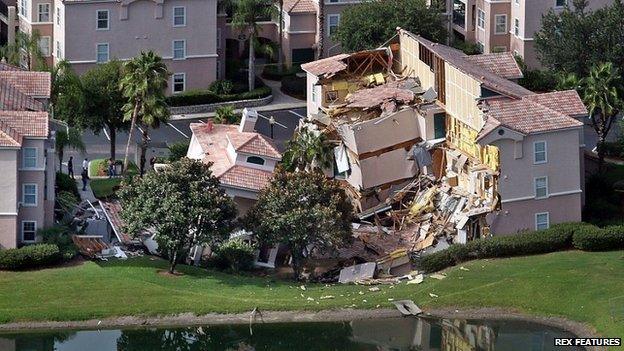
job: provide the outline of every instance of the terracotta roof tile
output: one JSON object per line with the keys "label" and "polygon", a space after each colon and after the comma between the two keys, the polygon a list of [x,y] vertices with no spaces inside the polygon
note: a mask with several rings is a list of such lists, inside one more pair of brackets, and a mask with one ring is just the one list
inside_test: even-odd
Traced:
{"label": "terracotta roof tile", "polygon": [[[2,121],[1,123],[0,121],[0,146],[5,147],[17,147],[21,146],[21,137],[13,131],[7,127],[3,125]],[[16,138],[20,140],[16,140],[16,139]]]}
{"label": "terracotta roof tile", "polygon": [[283,6],[284,10],[288,13],[316,13],[316,8],[312,0],[284,0]]}
{"label": "terracotta roof tile", "polygon": [[320,76],[324,75],[329,77],[347,68],[347,63],[343,60],[350,56],[349,54],[338,54],[330,57],[318,60],[301,65],[301,67],[303,70],[316,76]]}
{"label": "terracotta roof tile", "polygon": [[51,76],[49,72],[21,71],[14,71],[0,70],[0,79],[4,79],[10,84],[14,86],[23,93],[32,97],[44,97],[49,98],[51,93]]}
{"label": "terracotta roof tile", "polygon": [[228,133],[227,136],[236,151],[253,155],[264,156],[276,159],[280,159],[281,155],[272,141],[262,135],[255,133],[242,133],[238,132],[236,133]]}
{"label": "terracotta roof tile", "polygon": [[49,132],[48,119],[48,113],[41,111],[0,111],[0,122],[2,122],[24,137],[47,137]]}
{"label": "terracotta roof tile", "polygon": [[108,220],[111,225],[113,230],[119,241],[125,244],[128,244],[132,242],[132,238],[123,230],[125,223],[121,215],[122,206],[119,201],[115,200],[111,201],[104,201],[100,200],[99,202]]}
{"label": "terracotta roof tile", "polygon": [[586,108],[577,92],[574,90],[568,90],[566,91],[560,91],[533,95],[525,97],[525,98],[562,113],[571,116],[580,116],[589,114]]}
{"label": "terracotta roof tile", "polygon": [[220,182],[227,185],[239,188],[250,189],[257,191],[261,190],[267,185],[268,185],[272,177],[272,172],[236,165],[230,168],[219,177]]}
{"label": "terracotta roof tile", "polygon": [[13,85],[9,84],[6,80],[0,79],[0,110],[21,110],[40,111],[44,109],[44,107],[42,103],[23,93]]}
{"label": "terracotta roof tile", "polygon": [[504,78],[509,79],[518,79],[523,77],[523,74],[514,57],[510,52],[505,52],[503,53],[494,53],[488,54],[470,55],[466,57],[467,60]]}

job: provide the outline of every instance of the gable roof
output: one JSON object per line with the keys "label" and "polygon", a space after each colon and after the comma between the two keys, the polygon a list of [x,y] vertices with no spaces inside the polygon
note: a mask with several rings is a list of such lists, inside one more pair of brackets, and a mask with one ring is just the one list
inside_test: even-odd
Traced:
{"label": "gable roof", "polygon": [[283,9],[288,13],[316,13],[316,8],[311,0],[284,0],[283,5]]}
{"label": "gable roof", "polygon": [[574,90],[567,90],[565,91],[559,91],[547,93],[536,94],[525,97],[527,99],[552,109],[560,112],[569,116],[583,116],[588,114],[588,110],[583,103],[578,93]]}
{"label": "gable roof", "polygon": [[0,70],[0,79],[6,80],[10,84],[17,88],[23,93],[32,97],[42,97],[49,98],[51,93],[51,76],[50,72],[21,71],[11,70]]}
{"label": "gable roof", "polygon": [[[47,137],[49,132],[48,119],[48,113],[41,111],[0,111],[0,126],[5,126],[1,129],[14,139],[21,144],[21,137]],[[10,128],[13,132],[9,131]]]}
{"label": "gable roof", "polygon": [[465,59],[506,79],[518,79],[523,77],[523,74],[512,53],[508,52],[501,53],[496,53],[472,55],[467,55]]}
{"label": "gable roof", "polygon": [[221,183],[234,187],[254,190],[259,191],[269,184],[273,176],[273,172],[248,167],[244,167],[239,165],[234,165],[218,177]]}
{"label": "gable roof", "polygon": [[42,103],[23,93],[14,86],[10,84],[4,79],[0,79],[0,110],[21,110],[40,111],[44,109],[44,107]]}
{"label": "gable roof", "polygon": [[350,56],[349,54],[339,54],[333,56],[318,60],[307,63],[301,65],[301,69],[316,76],[320,76],[325,75],[330,76],[335,74],[347,68],[347,63],[343,60]]}
{"label": "gable roof", "polygon": [[281,159],[281,154],[277,149],[274,143],[261,134],[253,133],[238,132],[236,133],[227,133],[227,137],[236,151],[253,155],[263,156],[277,159]]}

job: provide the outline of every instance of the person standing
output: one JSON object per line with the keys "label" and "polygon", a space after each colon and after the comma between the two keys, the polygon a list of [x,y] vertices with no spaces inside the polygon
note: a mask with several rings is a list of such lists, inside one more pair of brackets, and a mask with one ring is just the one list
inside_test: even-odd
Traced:
{"label": "person standing", "polygon": [[87,158],[85,158],[82,164],[82,169],[84,170],[88,170],[88,167],[89,163]]}
{"label": "person standing", "polygon": [[68,161],[67,163],[68,175],[73,179],[75,179],[74,175],[73,166],[73,156],[70,156]]}
{"label": "person standing", "polygon": [[115,161],[112,159],[114,158],[109,158],[108,163],[108,169],[109,179],[116,176],[115,171]]}
{"label": "person standing", "polygon": [[88,173],[87,169],[83,169],[81,174],[83,187],[82,190],[82,191],[86,191],[88,189],[86,189],[89,177],[88,178]]}

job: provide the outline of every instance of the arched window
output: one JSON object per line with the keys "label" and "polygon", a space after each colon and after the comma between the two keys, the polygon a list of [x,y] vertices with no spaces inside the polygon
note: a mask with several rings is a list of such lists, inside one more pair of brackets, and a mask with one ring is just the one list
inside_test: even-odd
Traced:
{"label": "arched window", "polygon": [[246,161],[249,163],[260,165],[264,165],[265,161],[263,158],[255,156],[249,156]]}

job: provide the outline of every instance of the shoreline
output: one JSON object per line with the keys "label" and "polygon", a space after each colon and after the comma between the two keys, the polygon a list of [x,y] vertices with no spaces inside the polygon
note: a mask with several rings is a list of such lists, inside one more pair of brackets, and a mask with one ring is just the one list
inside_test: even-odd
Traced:
{"label": "shoreline", "polygon": [[[163,316],[134,316],[116,317],[78,321],[54,321],[16,322],[0,324],[0,333],[20,332],[53,331],[61,329],[84,330],[140,328],[145,327],[174,327],[198,325],[249,324],[253,311],[243,313],[225,314],[212,313],[198,316],[191,313]],[[484,319],[535,323],[567,331],[579,337],[599,337],[598,333],[589,325],[559,317],[548,317],[534,316],[506,309],[496,308],[474,308],[464,309],[447,307],[434,309],[424,309],[420,317],[429,317],[449,319],[458,319],[479,320]],[[403,317],[397,309],[333,309],[335,310],[311,311],[258,311],[255,316],[254,323],[294,323],[317,322],[340,322],[356,320]]]}

